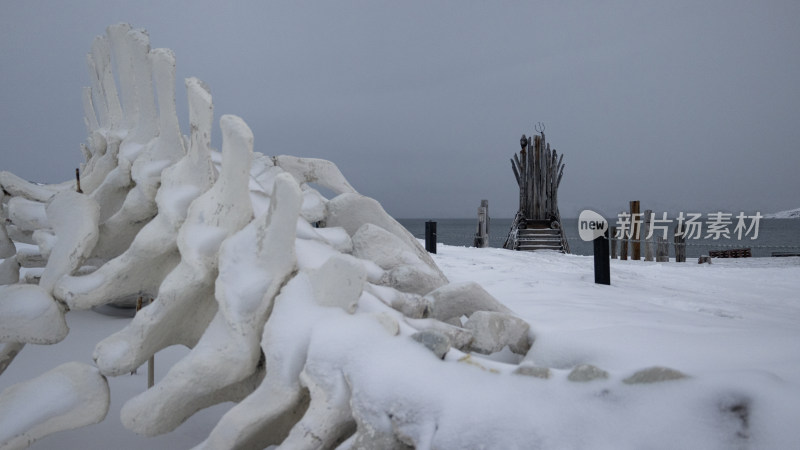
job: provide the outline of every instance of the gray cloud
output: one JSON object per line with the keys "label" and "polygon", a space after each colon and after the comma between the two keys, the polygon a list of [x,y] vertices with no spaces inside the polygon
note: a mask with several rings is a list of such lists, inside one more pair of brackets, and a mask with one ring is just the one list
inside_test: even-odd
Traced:
{"label": "gray cloud", "polygon": [[[566,155],[567,168],[559,195],[563,216],[574,216],[586,206],[611,214],[638,198],[645,207],[675,211],[770,211],[800,206],[800,87],[800,4],[794,1],[618,2],[239,2],[137,2],[88,1],[58,9],[49,2],[5,2],[0,5],[0,103],[1,168],[35,181],[56,182],[69,178],[81,159],[79,144],[85,139],[79,89],[89,83],[84,58],[94,36],[120,20],[148,29],[153,47],[171,47],[177,55],[179,79],[195,75],[211,86],[217,115],[232,113],[242,116],[254,130],[258,152],[320,157],[334,161],[357,189],[381,202],[396,217],[473,217],[481,198],[488,198],[493,217],[511,217],[516,211],[517,192],[509,161],[522,133],[531,134],[534,122],[545,121],[549,143]],[[180,88],[178,103],[186,127],[185,96]]]}

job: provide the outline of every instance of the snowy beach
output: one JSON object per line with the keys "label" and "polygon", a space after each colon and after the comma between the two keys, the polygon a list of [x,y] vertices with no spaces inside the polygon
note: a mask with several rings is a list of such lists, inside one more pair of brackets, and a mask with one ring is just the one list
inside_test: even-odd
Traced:
{"label": "snowy beach", "polygon": [[[611,261],[611,287],[593,284],[592,257],[449,246],[440,244],[434,260],[452,282],[475,281],[530,323],[536,338],[528,358],[537,367],[551,367],[549,380],[515,375],[501,383],[493,382],[499,374],[478,374],[487,377],[486,391],[475,390],[468,380],[442,379],[442,374],[430,373],[430,385],[464,383],[463,398],[482,402],[473,406],[481,411],[481,429],[524,430],[530,441],[513,442],[520,448],[658,448],[733,448],[790,449],[800,438],[796,421],[800,414],[800,323],[800,258],[756,258],[714,261],[712,265]],[[35,449],[90,448],[189,448],[201,442],[232,403],[226,403],[201,411],[172,433],[147,439],[125,429],[118,418],[123,403],[146,388],[146,365],[134,375],[109,378],[112,404],[107,419],[99,424],[46,437],[34,444]],[[39,374],[63,362],[78,361],[90,364],[95,343],[124,326],[130,319],[105,316],[91,311],[76,311],[66,315],[71,329],[65,341],[52,346],[28,346],[0,379],[1,389]],[[628,385],[622,381],[644,367],[666,366],[686,374],[689,378],[652,384]],[[609,373],[609,379],[583,383],[568,382],[569,371],[582,364],[591,364]],[[188,349],[172,346],[156,355],[156,382]],[[477,419],[470,410],[450,411],[450,420],[467,421]],[[517,363],[516,355],[501,352],[495,358]]]}
{"label": "snowy beach", "polygon": [[[790,95],[800,64],[790,43],[798,29],[789,11],[755,5],[746,11],[621,7],[622,14],[525,4],[511,9],[485,5],[311,5],[185,6],[153,10],[132,5],[74,7],[55,24],[37,4],[5,8],[7,95],[0,187],[0,450],[44,449],[493,450],[788,449],[800,443],[800,222],[797,209],[766,216],[759,212],[797,206],[797,104]],[[593,251],[605,230],[612,241],[596,275]],[[656,262],[640,261],[639,237],[654,240]],[[83,67],[80,90],[61,54]],[[625,251],[628,242],[632,260],[604,259]]]}

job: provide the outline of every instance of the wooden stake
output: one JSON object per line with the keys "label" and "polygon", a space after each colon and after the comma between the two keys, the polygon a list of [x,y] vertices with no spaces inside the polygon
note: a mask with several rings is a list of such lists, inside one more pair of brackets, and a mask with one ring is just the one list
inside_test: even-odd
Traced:
{"label": "wooden stake", "polygon": [[479,248],[485,248],[489,247],[488,242],[488,230],[489,226],[488,205],[488,200],[481,200],[481,205],[478,209],[478,225],[476,235],[475,234],[473,245]]}
{"label": "wooden stake", "polygon": [[76,178],[77,184],[77,188],[76,190],[77,192],[82,194],[83,192],[81,188],[80,181],[80,172],[79,168],[76,168],[75,171]]}
{"label": "wooden stake", "polygon": [[654,261],[652,237],[648,239],[648,237],[650,234],[652,225],[651,221],[652,217],[652,210],[646,210],[644,214],[644,219],[643,240],[645,248],[645,261]]}
{"label": "wooden stake", "polygon": [[[628,241],[629,237],[628,234],[630,234],[631,227],[629,226],[627,232],[623,232],[620,238],[620,248],[619,252],[620,260],[628,260]],[[621,217],[621,212],[620,215]]]}
{"label": "wooden stake", "polygon": [[676,262],[686,262],[686,250],[685,237],[686,225],[682,223],[680,229],[676,223],[674,234],[674,242],[675,250]]}
{"label": "wooden stake", "polygon": [[656,239],[657,246],[656,251],[656,262],[669,262],[669,241],[661,236],[658,236]]}
{"label": "wooden stake", "polygon": [[610,245],[611,259],[617,259],[617,243],[618,241],[615,236],[616,236],[616,227],[610,227]]}
{"label": "wooden stake", "polygon": [[631,227],[632,234],[631,239],[632,243],[631,250],[631,259],[638,261],[641,259],[640,244],[640,224],[641,220],[640,209],[640,201],[630,201]]}

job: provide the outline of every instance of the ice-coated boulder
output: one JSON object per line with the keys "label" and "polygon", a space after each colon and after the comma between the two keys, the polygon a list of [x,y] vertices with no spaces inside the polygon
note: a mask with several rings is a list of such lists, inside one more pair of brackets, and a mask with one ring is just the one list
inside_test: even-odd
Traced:
{"label": "ice-coated boulder", "polygon": [[443,359],[444,357],[450,349],[450,340],[444,333],[433,330],[424,330],[413,334],[411,338],[428,348],[438,359]]}
{"label": "ice-coated boulder", "polygon": [[429,317],[443,321],[460,318],[463,316],[470,317],[474,312],[481,311],[496,312],[510,314],[510,310],[499,302],[477,283],[473,282],[460,282],[447,284],[427,294],[425,299],[431,307]]}
{"label": "ice-coated boulder", "polygon": [[[383,283],[400,291],[423,295],[444,285],[447,281],[426,253],[419,253],[419,245],[415,240],[413,243],[390,232],[378,225],[366,222],[355,230],[352,236],[354,256],[372,261],[386,271]],[[347,224],[343,226],[346,230],[352,229],[353,225]],[[329,218],[328,225],[339,224]],[[388,219],[386,225],[392,226]]]}
{"label": "ice-coated boulder", "polygon": [[397,237],[413,251],[421,261],[427,265],[435,276],[439,278],[443,284],[447,283],[447,279],[428,254],[411,233],[389,215],[385,211],[377,201],[368,197],[353,193],[344,193],[329,201],[327,206],[328,214],[326,221],[327,225],[334,227],[339,226],[343,228],[352,236],[365,224],[373,224],[387,231]]}
{"label": "ice-coated boulder", "polygon": [[681,372],[670,368],[656,366],[640,370],[623,380],[624,383],[629,384],[647,384],[673,380],[677,380],[687,378],[687,376]]}
{"label": "ice-coated boulder", "polygon": [[610,376],[607,372],[593,365],[587,364],[583,364],[574,368],[567,377],[569,381],[578,382],[587,382],[600,379],[606,379]]}
{"label": "ice-coated boulder", "polygon": [[545,379],[549,379],[552,374],[550,369],[546,367],[541,367],[528,363],[522,363],[515,369],[513,373],[519,375],[528,376],[536,378]]}
{"label": "ice-coated boulder", "polygon": [[366,271],[363,265],[354,258],[343,255],[336,255],[327,260],[320,268],[315,270],[311,278],[314,297],[321,306],[337,307],[349,313],[354,313],[366,281]]}
{"label": "ice-coated boulder", "polygon": [[522,319],[506,313],[483,311],[477,311],[470,316],[464,327],[472,332],[474,338],[471,344],[472,350],[484,354],[488,354],[500,351],[507,345],[511,351],[518,354],[525,355],[533,344],[529,339],[529,333],[530,325]]}

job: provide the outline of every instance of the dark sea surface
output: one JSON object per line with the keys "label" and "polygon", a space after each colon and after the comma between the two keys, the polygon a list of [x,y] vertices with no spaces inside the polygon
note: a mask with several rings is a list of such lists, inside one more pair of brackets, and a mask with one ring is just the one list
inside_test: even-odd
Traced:
{"label": "dark sea surface", "polygon": [[[706,238],[707,225],[702,226],[702,239],[687,239],[686,253],[688,258],[696,258],[708,254],[709,250],[722,250],[740,248],[750,248],[754,257],[771,257],[773,252],[785,252],[800,253],[800,219],[762,219],[759,222],[758,236],[755,240],[751,239],[753,232],[739,241],[734,233],[735,221],[730,227],[730,239],[721,238],[717,240]],[[420,239],[425,239],[425,222],[431,220],[437,223],[437,242],[448,245],[463,246],[472,246],[477,227],[477,218],[475,219],[398,219],[398,221],[416,237]],[[578,218],[563,220],[571,253],[581,255],[593,255],[592,243],[581,240],[578,233]],[[489,246],[502,248],[510,230],[512,219],[499,219],[491,218],[489,230]],[[674,246],[670,244],[670,257],[674,257]],[[672,242],[672,235],[667,237]],[[642,258],[645,251],[642,247]]]}

